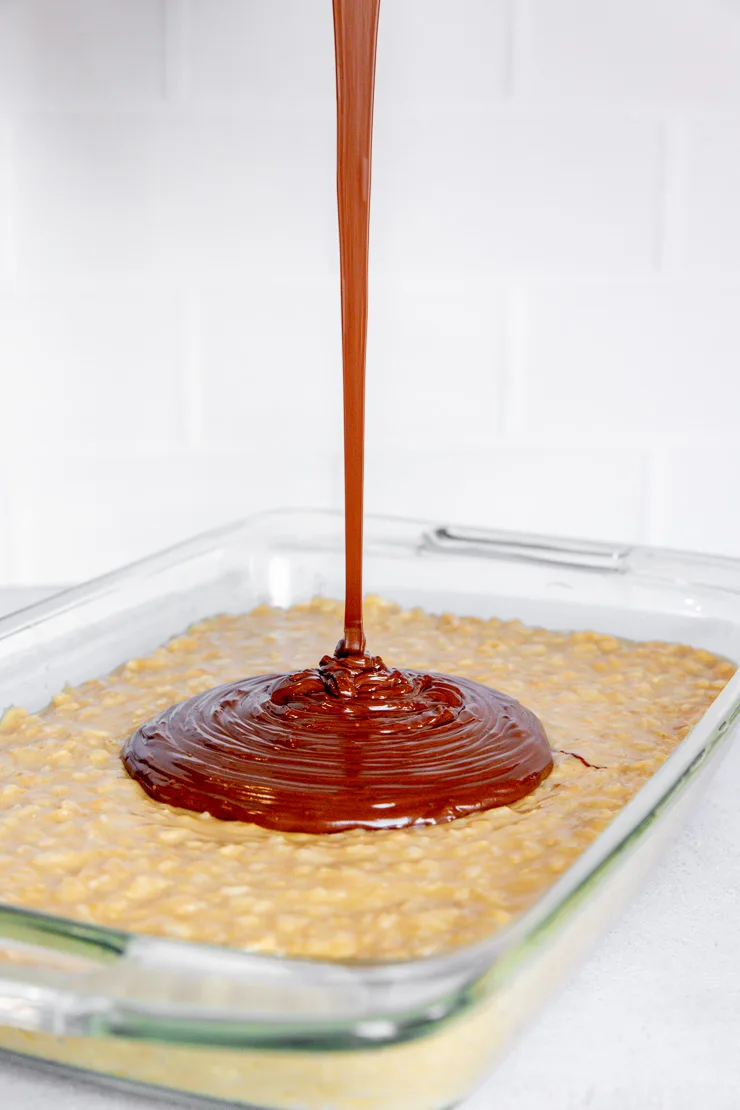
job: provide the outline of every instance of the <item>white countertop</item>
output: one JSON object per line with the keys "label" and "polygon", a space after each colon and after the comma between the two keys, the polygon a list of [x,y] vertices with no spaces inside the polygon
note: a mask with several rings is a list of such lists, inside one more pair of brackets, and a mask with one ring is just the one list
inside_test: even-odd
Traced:
{"label": "white countertop", "polygon": [[[662,862],[649,885],[573,981],[520,1042],[486,1085],[464,1106],[464,1110],[692,1110],[738,1110],[740,1100],[740,743],[736,743],[712,782],[695,815]],[[0,1058],[0,1107],[24,1110],[106,1110],[156,1110],[163,1101],[102,1091],[86,1084],[41,1074]],[[0,613],[36,599],[40,591],[0,590]]]}

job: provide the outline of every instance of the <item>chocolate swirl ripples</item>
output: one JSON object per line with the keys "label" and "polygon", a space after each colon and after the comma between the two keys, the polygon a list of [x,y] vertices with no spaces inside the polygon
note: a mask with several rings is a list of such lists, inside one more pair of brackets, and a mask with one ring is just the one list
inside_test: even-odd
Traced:
{"label": "chocolate swirl ripples", "polygon": [[285,675],[265,675],[218,687],[174,706],[139,728],[124,747],[123,761],[127,770],[155,800],[227,820],[239,820],[287,832],[326,833],[355,828],[392,828],[449,821],[474,811],[509,804],[532,791],[553,767],[550,749],[540,720],[514,699],[470,680],[387,668],[379,657],[350,655],[342,658],[325,656],[317,668]]}

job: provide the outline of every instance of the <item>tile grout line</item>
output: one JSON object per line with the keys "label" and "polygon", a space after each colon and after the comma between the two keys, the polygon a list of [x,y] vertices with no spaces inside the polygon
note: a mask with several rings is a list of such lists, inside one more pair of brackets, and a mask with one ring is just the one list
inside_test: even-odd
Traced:
{"label": "tile grout line", "polygon": [[520,286],[512,284],[506,292],[502,342],[502,356],[499,383],[502,393],[502,402],[496,424],[496,432],[500,441],[513,445],[521,438],[521,413],[523,401],[522,381],[527,329],[525,296]]}
{"label": "tile grout line", "polygon": [[203,439],[202,418],[201,360],[202,310],[200,299],[195,293],[189,292],[183,296],[181,306],[181,354],[180,375],[181,429],[184,446],[188,451],[196,451],[201,448]]}
{"label": "tile grout line", "polygon": [[[17,479],[6,487],[5,506],[9,540],[6,556],[6,576],[8,584],[32,584],[39,574],[33,566],[33,558],[29,560],[31,564],[30,576],[24,575],[21,570],[22,564],[27,561],[23,558],[24,550],[31,553],[34,549],[32,528],[29,529],[25,501]],[[32,533],[25,536],[26,543],[21,542],[23,533]]]}
{"label": "tile grout line", "polygon": [[165,101],[169,104],[177,104],[187,100],[190,87],[189,47],[190,39],[189,12],[187,0],[165,0],[164,17],[163,74],[163,91]]}
{"label": "tile grout line", "polygon": [[5,148],[6,162],[6,196],[3,208],[3,220],[7,249],[7,256],[3,271],[4,279],[12,284],[17,281],[19,265],[18,252],[17,223],[18,177],[18,157],[16,124],[7,118],[3,126],[4,133],[2,141]]}
{"label": "tile grout line", "polygon": [[531,41],[531,20],[527,0],[507,0],[505,10],[505,38],[504,69],[502,81],[502,96],[507,103],[513,101],[521,91],[522,81],[527,69],[525,60],[529,52],[526,48]]}
{"label": "tile grout line", "polygon": [[681,269],[683,260],[685,211],[686,165],[686,139],[683,125],[677,121],[671,120],[663,124],[661,131],[661,163],[658,192],[654,241],[654,267],[660,273],[669,273]]}
{"label": "tile grout line", "polygon": [[666,483],[669,459],[667,447],[649,449],[644,458],[642,521],[643,542],[648,545],[658,545],[665,544],[665,505]]}
{"label": "tile grout line", "polygon": [[[16,125],[7,117],[2,123],[2,142],[5,148],[6,162],[6,195],[2,213],[7,251],[7,256],[2,269],[3,279],[11,288],[18,279],[18,249],[16,212],[18,191],[17,138]],[[11,454],[0,450],[0,466],[3,472],[3,486],[0,490],[0,505],[7,528],[4,551],[0,551],[0,564],[5,582],[16,584],[20,579],[20,561],[18,535],[20,530],[17,510],[18,484],[17,474],[23,464],[11,463]]]}
{"label": "tile grout line", "polygon": [[8,493],[5,483],[8,472],[4,460],[0,459],[0,526],[2,530],[0,534],[0,583],[5,584],[14,580],[15,569],[14,546],[13,542],[14,530],[12,526]]}
{"label": "tile grout line", "polygon": [[504,292],[501,331],[498,344],[499,362],[496,384],[496,410],[494,424],[496,439],[500,441],[506,441],[509,422],[509,415],[511,392],[512,313],[513,289],[509,289]]}

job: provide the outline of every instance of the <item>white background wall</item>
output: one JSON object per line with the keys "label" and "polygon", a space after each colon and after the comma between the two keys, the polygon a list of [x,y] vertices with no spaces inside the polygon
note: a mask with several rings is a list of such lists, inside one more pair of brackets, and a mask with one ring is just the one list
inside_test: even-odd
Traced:
{"label": "white background wall", "polygon": [[[369,509],[491,525],[740,552],[740,0],[382,0],[377,99],[369,369]],[[0,581],[60,581],[83,578],[202,528],[272,505],[340,505],[340,358],[334,188],[333,45],[329,0],[0,0]]]}

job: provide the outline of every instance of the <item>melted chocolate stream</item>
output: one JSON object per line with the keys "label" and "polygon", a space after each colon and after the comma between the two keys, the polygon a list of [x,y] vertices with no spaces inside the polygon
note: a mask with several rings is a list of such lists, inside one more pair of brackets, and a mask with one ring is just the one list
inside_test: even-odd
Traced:
{"label": "melted chocolate stream", "polygon": [[337,188],[341,284],[344,415],[345,524],[345,634],[337,653],[362,654],[365,650],[362,610],[365,388],[367,330],[369,231],[373,114],[376,52],[380,0],[334,0],[337,119]]}
{"label": "melted chocolate stream", "polygon": [[344,406],[346,595],[344,639],[316,668],[290,674],[261,676],[222,686],[167,709],[136,732],[125,745],[122,758],[127,770],[155,800],[228,820],[237,819],[288,832],[329,833],[357,827],[382,828],[449,821],[474,811],[512,803],[532,791],[552,769],[552,756],[541,722],[516,700],[470,680],[393,669],[366,653],[362,614],[362,571],[365,379],[372,125],[379,0],[333,0],[336,56],[337,114],[337,183],[341,277]]}

